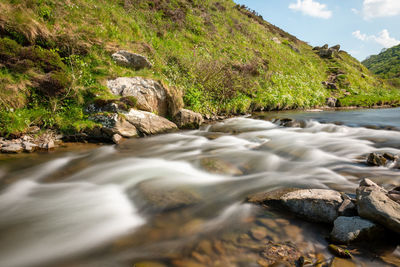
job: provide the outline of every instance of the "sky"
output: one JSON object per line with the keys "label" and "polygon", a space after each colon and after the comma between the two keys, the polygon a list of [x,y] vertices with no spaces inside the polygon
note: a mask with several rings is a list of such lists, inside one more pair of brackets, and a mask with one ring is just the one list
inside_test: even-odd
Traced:
{"label": "sky", "polygon": [[371,55],[380,53],[382,49],[391,47],[400,44],[400,0],[234,0],[236,3],[245,5],[261,14],[265,20],[279,27],[313,46],[321,46],[325,44],[333,45],[340,44],[342,49],[361,61]]}

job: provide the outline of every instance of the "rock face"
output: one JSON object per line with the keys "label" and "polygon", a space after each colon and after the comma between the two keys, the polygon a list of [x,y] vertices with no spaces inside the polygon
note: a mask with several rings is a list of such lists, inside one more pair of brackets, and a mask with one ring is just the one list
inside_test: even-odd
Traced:
{"label": "rock face", "polygon": [[180,109],[173,119],[179,128],[191,129],[195,129],[199,127],[204,121],[202,115],[199,113],[194,112],[190,110],[184,109]]}
{"label": "rock face", "polygon": [[305,190],[299,190],[288,193],[282,196],[281,199],[286,207],[294,213],[311,221],[319,222],[332,223],[338,216],[338,209],[341,204],[343,200],[340,193],[336,191],[332,190],[318,189],[309,189]]}
{"label": "rock face", "polygon": [[130,78],[126,77],[120,77],[116,79],[107,81],[107,85],[108,87],[114,95],[121,96],[134,96],[137,100],[136,107],[141,110],[155,113],[161,116],[165,116],[168,115],[168,110],[167,93],[165,88],[159,83],[153,80],[139,77],[134,77]]}
{"label": "rock face", "polygon": [[331,237],[332,241],[340,243],[348,243],[357,241],[368,240],[372,240],[377,237],[381,236],[384,231],[382,227],[377,225],[369,220],[363,219],[357,216],[353,217],[347,217],[341,216],[334,221],[334,225],[333,229],[331,233]]}
{"label": "rock face", "polygon": [[374,183],[370,179],[365,179],[361,181],[360,186],[357,190],[357,202],[358,212],[361,217],[365,218],[378,223],[395,232],[400,233],[400,204],[394,201],[388,197],[388,192]]}
{"label": "rock face", "polygon": [[151,68],[152,64],[149,62],[147,58],[141,55],[129,52],[124,50],[120,50],[112,55],[113,60],[119,65],[126,67],[129,67],[137,70],[145,68]]}
{"label": "rock face", "polygon": [[127,121],[131,124],[143,135],[149,135],[169,132],[177,130],[177,126],[172,122],[164,118],[149,112],[141,111],[132,109],[128,112],[123,114],[125,115]]}

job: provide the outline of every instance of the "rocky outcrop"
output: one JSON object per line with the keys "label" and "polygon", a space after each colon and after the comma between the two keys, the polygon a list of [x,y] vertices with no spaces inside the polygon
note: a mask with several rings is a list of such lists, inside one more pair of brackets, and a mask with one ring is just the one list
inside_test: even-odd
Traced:
{"label": "rocky outcrop", "polygon": [[389,153],[379,153],[373,152],[369,154],[368,155],[366,162],[369,166],[386,166],[391,164],[389,163],[397,163],[399,159],[400,158],[396,155]]}
{"label": "rocky outcrop", "polygon": [[161,117],[149,112],[142,111],[131,109],[128,113],[124,113],[124,116],[128,122],[134,126],[138,130],[141,135],[150,135],[164,133],[173,131],[179,129],[174,123],[170,121],[165,118]]}
{"label": "rocky outcrop", "polygon": [[368,179],[363,179],[360,184],[360,186],[357,190],[357,202],[358,212],[361,217],[365,218],[378,223],[395,232],[400,233],[400,204],[390,198],[387,191]]}
{"label": "rocky outcrop", "polygon": [[332,47],[328,48],[330,47],[326,44],[324,46],[320,47],[317,46],[312,49],[317,52],[317,53],[321,58],[332,59],[337,55],[340,49],[340,45],[336,45]]}
{"label": "rocky outcrop", "polygon": [[118,65],[132,68],[136,70],[137,70],[145,68],[151,68],[152,64],[149,62],[147,58],[141,55],[129,52],[124,50],[121,50],[111,55],[113,59]]}
{"label": "rocky outcrop", "polygon": [[181,109],[174,115],[173,120],[179,128],[186,129],[196,129],[204,122],[203,117],[200,113],[197,113],[190,110],[185,109]]}
{"label": "rocky outcrop", "polygon": [[384,228],[368,220],[364,219],[357,216],[351,217],[339,216],[334,222],[334,226],[332,231],[330,235],[332,241],[339,243],[347,243],[366,240],[373,240],[381,237],[384,232]]}
{"label": "rocky outcrop", "polygon": [[168,115],[168,110],[167,93],[165,88],[158,82],[150,79],[146,79],[141,77],[134,77],[130,78],[126,77],[120,77],[116,79],[107,81],[107,85],[108,87],[114,95],[121,96],[134,96],[137,100],[136,107],[140,110],[157,113],[157,115],[164,116]]}

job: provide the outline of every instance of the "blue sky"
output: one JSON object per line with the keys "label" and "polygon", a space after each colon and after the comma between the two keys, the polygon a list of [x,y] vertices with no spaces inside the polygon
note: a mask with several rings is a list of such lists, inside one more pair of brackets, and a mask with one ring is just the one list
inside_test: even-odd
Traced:
{"label": "blue sky", "polygon": [[340,44],[343,50],[347,51],[359,60],[363,60],[368,56],[374,54],[378,54],[382,49],[391,47],[400,43],[400,0],[233,0],[239,4],[243,4],[255,10],[264,17],[264,19],[290,33],[313,46],[326,44],[333,45]]}

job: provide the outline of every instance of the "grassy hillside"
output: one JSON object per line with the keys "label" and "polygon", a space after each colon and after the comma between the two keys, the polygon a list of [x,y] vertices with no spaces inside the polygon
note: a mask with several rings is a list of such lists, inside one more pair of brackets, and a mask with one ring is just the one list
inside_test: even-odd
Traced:
{"label": "grassy hillside", "polygon": [[[123,76],[140,76],[157,79],[183,93],[186,107],[204,114],[217,113],[237,113],[263,109],[281,109],[314,107],[325,104],[325,98],[333,95],[341,100],[341,105],[372,105],[376,103],[397,102],[399,93],[380,80],[375,78],[364,66],[344,51],[332,59],[322,59],[307,44],[265,21],[255,13],[235,4],[232,0],[120,0],[116,1],[96,0],[0,0],[0,83],[0,135],[21,133],[31,126],[36,125],[45,128],[57,128],[63,132],[79,130],[93,124],[85,119],[84,107],[93,100],[113,98],[104,85],[107,79]],[[111,60],[111,54],[120,49],[128,50],[148,56],[153,65],[153,69],[137,71],[118,66]],[[339,89],[334,91],[325,88],[321,82],[326,81],[333,72],[338,73]]]}
{"label": "grassy hillside", "polygon": [[393,47],[386,50],[377,55],[371,56],[362,62],[367,68],[380,77],[387,79],[388,82],[399,88],[400,88],[400,45]]}

